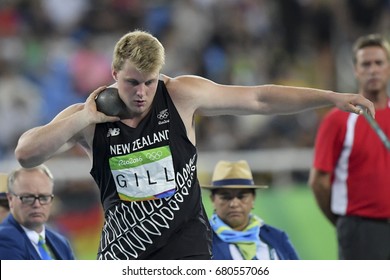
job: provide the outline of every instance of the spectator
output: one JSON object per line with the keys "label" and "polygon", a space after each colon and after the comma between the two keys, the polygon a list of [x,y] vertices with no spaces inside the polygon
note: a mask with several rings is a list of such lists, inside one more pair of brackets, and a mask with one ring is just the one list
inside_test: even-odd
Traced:
{"label": "spectator", "polygon": [[20,168],[10,173],[8,179],[8,199],[11,213],[0,225],[0,259],[21,260],[37,260],[41,259],[46,260],[56,259],[61,260],[70,260],[74,259],[73,252],[69,243],[65,237],[47,227],[46,224],[49,218],[54,197],[53,192],[53,178],[48,168],[44,164],[37,167],[29,169]]}
{"label": "spectator", "polygon": [[212,245],[213,259],[220,260],[243,260],[277,260],[298,259],[298,256],[286,233],[275,227],[268,225],[259,217],[251,212],[254,208],[255,201],[256,189],[268,186],[254,185],[252,173],[247,162],[242,160],[236,162],[220,161],[216,164],[212,179],[212,185],[203,187],[211,190],[211,199],[215,209],[210,221],[211,226],[213,230],[213,240]]}

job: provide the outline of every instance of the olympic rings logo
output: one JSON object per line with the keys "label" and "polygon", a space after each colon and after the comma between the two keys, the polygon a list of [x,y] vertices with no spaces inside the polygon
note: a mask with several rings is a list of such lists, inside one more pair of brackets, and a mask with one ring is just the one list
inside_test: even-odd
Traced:
{"label": "olympic rings logo", "polygon": [[169,115],[168,109],[164,109],[166,110],[161,111],[157,116],[158,119],[163,120],[161,119],[166,119]]}
{"label": "olympic rings logo", "polygon": [[155,161],[161,158],[162,156],[162,152],[160,151],[156,151],[154,152],[150,152],[146,153],[146,158],[147,158],[152,161]]}

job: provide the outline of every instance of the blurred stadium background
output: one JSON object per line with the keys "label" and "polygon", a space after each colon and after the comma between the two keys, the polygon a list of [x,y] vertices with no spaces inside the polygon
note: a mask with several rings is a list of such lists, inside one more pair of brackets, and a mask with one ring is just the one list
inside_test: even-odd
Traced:
{"label": "blurred stadium background", "polygon": [[[26,129],[49,122],[58,112],[74,102],[83,102],[91,91],[101,85],[112,83],[110,72],[111,54],[115,43],[125,32],[135,29],[148,30],[160,39],[166,48],[167,62],[162,73],[173,76],[181,74],[199,74],[220,83],[253,85],[270,83],[316,87],[346,92],[355,92],[350,48],[352,43],[359,35],[376,32],[390,37],[390,0],[382,0],[131,0],[0,0],[0,172],[7,172],[17,166],[13,153],[18,138]],[[199,155],[198,169],[201,183],[208,183],[214,164],[221,159],[232,160],[247,159],[254,171],[257,183],[269,184],[270,189],[258,191],[255,211],[267,222],[283,229],[288,233],[302,259],[316,260],[337,259],[337,248],[334,229],[319,212],[307,183],[316,129],[327,108],[288,116],[265,116],[197,118],[197,136]],[[47,162],[56,177],[56,208],[50,223],[70,238],[78,259],[95,259],[103,217],[97,189],[89,174],[89,161],[78,148]],[[204,201],[208,213],[213,212],[206,191]]]}

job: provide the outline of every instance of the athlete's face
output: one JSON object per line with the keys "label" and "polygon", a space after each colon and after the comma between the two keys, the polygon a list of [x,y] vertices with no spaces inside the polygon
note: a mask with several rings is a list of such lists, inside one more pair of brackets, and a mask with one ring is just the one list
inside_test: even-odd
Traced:
{"label": "athlete's face", "polygon": [[215,209],[215,213],[228,225],[233,229],[240,231],[244,229],[248,225],[249,219],[249,215],[254,205],[255,196],[252,189],[232,189],[224,188],[215,192],[212,196],[212,200]]}
{"label": "athlete's face", "polygon": [[355,75],[358,81],[360,92],[369,98],[373,95],[386,92],[386,87],[390,77],[390,65],[389,60],[384,49],[380,47],[375,46],[371,46],[359,50],[356,55]]}
{"label": "athlete's face", "polygon": [[142,73],[136,69],[130,61],[127,61],[123,67],[120,71],[113,71],[114,78],[117,82],[118,91],[121,98],[126,105],[131,115],[142,116],[146,115],[149,111],[157,89],[159,73]]}

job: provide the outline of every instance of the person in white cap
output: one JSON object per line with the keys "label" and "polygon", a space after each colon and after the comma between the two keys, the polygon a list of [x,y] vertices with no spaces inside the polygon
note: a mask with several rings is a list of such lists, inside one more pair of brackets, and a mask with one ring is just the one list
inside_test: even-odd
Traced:
{"label": "person in white cap", "polygon": [[244,159],[236,162],[220,161],[216,164],[212,178],[212,185],[206,185],[201,187],[211,190],[211,199],[213,203],[215,211],[210,219],[210,223],[213,230],[213,238],[212,247],[213,259],[218,260],[278,260],[299,259],[298,254],[289,239],[288,235],[283,231],[267,224],[259,217],[251,212],[254,207],[256,189],[263,188],[267,188],[267,186],[254,184],[252,173],[248,164]]}

